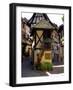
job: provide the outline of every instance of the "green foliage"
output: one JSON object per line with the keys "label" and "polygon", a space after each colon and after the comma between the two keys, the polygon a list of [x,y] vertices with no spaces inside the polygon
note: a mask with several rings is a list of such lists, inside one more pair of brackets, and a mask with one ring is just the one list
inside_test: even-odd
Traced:
{"label": "green foliage", "polygon": [[40,70],[47,71],[45,70],[50,71],[54,68],[52,67],[53,65],[52,64],[47,62],[43,62],[43,63],[37,65],[37,69]]}
{"label": "green foliage", "polygon": [[52,64],[47,62],[43,62],[41,65],[41,70],[50,70],[48,71],[52,70]]}
{"label": "green foliage", "polygon": [[37,70],[41,70],[41,64],[37,64],[36,67]]}

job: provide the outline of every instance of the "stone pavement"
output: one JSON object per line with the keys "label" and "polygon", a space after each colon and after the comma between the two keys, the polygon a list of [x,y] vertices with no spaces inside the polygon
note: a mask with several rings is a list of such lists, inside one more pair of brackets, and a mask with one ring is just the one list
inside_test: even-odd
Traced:
{"label": "stone pavement", "polygon": [[[23,59],[23,62],[21,66],[22,66],[22,68],[21,72],[22,70],[21,75],[23,77],[35,77],[38,76],[36,77],[41,76],[48,76],[48,74],[46,72],[37,70],[35,69],[33,69],[33,67],[31,63],[31,58],[29,57],[27,57]],[[55,62],[53,68],[53,70],[48,72],[51,74],[57,74],[64,73],[64,65],[63,64],[65,63],[61,62],[58,62],[60,63]]]}
{"label": "stone pavement", "polygon": [[32,68],[34,67],[32,66],[30,58],[26,58],[23,62],[22,65],[22,74],[21,72],[23,78],[24,77],[32,77],[35,76],[33,77],[38,76],[48,76],[46,73]]}

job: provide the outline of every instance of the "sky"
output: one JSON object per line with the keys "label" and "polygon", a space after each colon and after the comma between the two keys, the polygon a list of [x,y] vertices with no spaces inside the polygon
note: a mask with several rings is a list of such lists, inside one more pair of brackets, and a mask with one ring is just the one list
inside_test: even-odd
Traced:
{"label": "sky", "polygon": [[[58,25],[59,27],[62,23],[63,25],[62,17],[64,16],[61,14],[47,14],[47,15],[52,23],[54,23]],[[22,17],[24,18],[24,17],[28,19],[28,20],[32,17],[33,13],[22,13]]]}

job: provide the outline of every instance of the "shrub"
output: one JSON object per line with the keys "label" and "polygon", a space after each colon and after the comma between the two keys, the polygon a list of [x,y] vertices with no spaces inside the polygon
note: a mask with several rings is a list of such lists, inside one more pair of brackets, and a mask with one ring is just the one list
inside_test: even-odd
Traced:
{"label": "shrub", "polygon": [[46,71],[44,70],[50,71],[54,68],[52,67],[53,65],[52,64],[47,62],[42,62],[44,63],[38,64],[36,68],[39,70],[43,70]]}
{"label": "shrub", "polygon": [[48,71],[52,70],[52,66],[54,66],[52,64],[47,62],[43,62],[41,65],[41,70],[48,70]]}
{"label": "shrub", "polygon": [[41,64],[37,64],[36,67],[37,70],[41,70]]}

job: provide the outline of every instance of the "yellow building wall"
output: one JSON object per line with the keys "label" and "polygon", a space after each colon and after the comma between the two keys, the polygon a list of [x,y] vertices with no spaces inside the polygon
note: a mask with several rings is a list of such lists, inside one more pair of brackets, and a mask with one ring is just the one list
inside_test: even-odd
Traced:
{"label": "yellow building wall", "polygon": [[52,52],[48,50],[43,52],[42,57],[41,54],[41,51],[38,53],[38,50],[35,50],[34,53],[34,64],[37,64],[38,61],[37,54],[39,54],[40,57],[41,56],[40,58],[41,58],[40,63],[46,62],[51,63],[52,63]]}
{"label": "yellow building wall", "polygon": [[41,59],[41,63],[45,62],[52,63],[52,52],[50,51],[44,51],[43,55]]}

